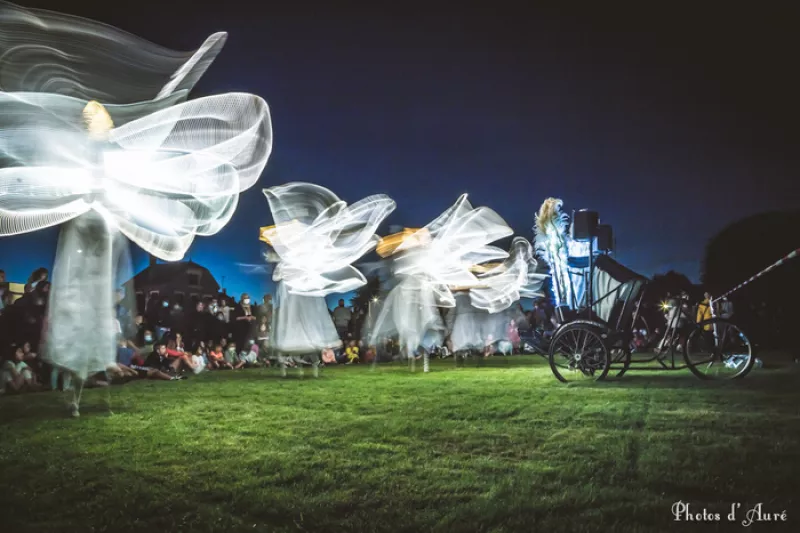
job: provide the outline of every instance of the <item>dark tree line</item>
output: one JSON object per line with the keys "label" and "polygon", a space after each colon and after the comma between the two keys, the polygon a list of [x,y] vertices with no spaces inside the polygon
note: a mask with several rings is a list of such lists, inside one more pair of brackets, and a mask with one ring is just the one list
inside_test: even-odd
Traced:
{"label": "dark tree line", "polygon": [[[714,295],[721,295],[749,278],[790,252],[800,247],[800,210],[764,213],[745,218],[726,227],[707,244],[702,269],[702,280],[705,287]],[[797,341],[792,338],[790,330],[800,323],[800,259],[793,259],[739,290],[730,297],[735,309],[735,319],[755,342],[763,346],[796,350]]]}

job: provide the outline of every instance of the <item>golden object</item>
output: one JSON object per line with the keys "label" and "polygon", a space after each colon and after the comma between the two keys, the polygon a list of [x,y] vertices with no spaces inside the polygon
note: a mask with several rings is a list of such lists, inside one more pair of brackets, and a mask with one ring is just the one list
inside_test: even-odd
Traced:
{"label": "golden object", "polygon": [[495,269],[499,269],[501,271],[505,271],[506,269],[503,263],[486,263],[484,264],[473,265],[470,269],[471,272],[479,274],[484,274],[489,272]]}
{"label": "golden object", "polygon": [[276,230],[276,225],[261,227],[259,230],[259,240],[268,244],[272,244],[271,240],[273,237]]}
{"label": "golden object", "polygon": [[85,107],[83,111],[83,116],[90,138],[102,141],[107,139],[110,130],[114,128],[114,124],[109,114],[102,104],[96,101],[90,101]]}
{"label": "golden object", "polygon": [[404,249],[407,249],[428,244],[431,239],[429,231],[425,228],[404,228],[403,231],[381,238],[376,247],[376,252],[382,257],[387,257],[395,253],[402,243]]}

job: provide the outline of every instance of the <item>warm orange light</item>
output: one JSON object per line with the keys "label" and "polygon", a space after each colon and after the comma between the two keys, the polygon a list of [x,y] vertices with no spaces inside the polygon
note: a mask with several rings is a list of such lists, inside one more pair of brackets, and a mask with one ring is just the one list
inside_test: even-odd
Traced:
{"label": "warm orange light", "polygon": [[404,228],[401,232],[386,236],[381,239],[376,247],[376,252],[382,257],[387,257],[396,252],[398,247],[402,244],[404,249],[407,249],[427,244],[430,240],[430,234],[426,228]]}
{"label": "warm orange light", "polygon": [[271,245],[272,244],[271,240],[276,230],[276,225],[261,227],[259,231],[259,239],[264,242]]}

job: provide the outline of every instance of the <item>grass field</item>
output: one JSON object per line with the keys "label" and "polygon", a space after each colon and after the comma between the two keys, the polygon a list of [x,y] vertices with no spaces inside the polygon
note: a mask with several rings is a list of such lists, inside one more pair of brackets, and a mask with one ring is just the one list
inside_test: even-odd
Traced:
{"label": "grass field", "polygon": [[[737,383],[704,383],[688,373],[630,373],[620,380],[567,386],[555,380],[543,359],[495,358],[485,366],[454,369],[452,361],[434,363],[431,374],[410,373],[404,365],[327,368],[320,379],[279,378],[273,370],[250,370],[209,374],[179,382],[136,382],[111,388],[113,415],[107,414],[104,390],[86,391],[80,419],[67,419],[60,393],[0,397],[0,532],[99,531],[290,531],[493,532],[516,531],[800,531],[800,373],[797,365],[775,370],[759,369]],[[724,518],[735,501],[747,508],[762,502],[764,511],[787,511],[787,524],[757,523],[747,529]],[[674,522],[670,507],[679,500],[722,514],[721,523],[690,524]]]}

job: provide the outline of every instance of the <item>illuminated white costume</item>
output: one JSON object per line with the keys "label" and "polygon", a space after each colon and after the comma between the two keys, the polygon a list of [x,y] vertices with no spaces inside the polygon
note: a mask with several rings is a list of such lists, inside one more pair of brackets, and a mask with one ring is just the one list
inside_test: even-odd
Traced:
{"label": "illuminated white costume", "polygon": [[277,262],[272,278],[278,283],[273,339],[273,347],[283,354],[301,353],[318,355],[321,350],[338,347],[341,343],[325,301],[325,296],[334,293],[344,293],[357,289],[366,283],[364,276],[352,266],[353,262],[374,248],[379,239],[375,233],[379,225],[395,208],[395,202],[385,195],[370,196],[349,206],[328,189],[308,183],[291,183],[263,190],[269,203],[275,225],[262,230],[262,239],[271,245],[275,253],[271,260]]}
{"label": "illuminated white costume", "polygon": [[488,244],[513,233],[497,213],[485,207],[474,208],[463,194],[454,205],[422,229],[408,232],[393,251],[395,255],[393,270],[398,282],[383,301],[371,332],[370,344],[377,345],[383,338],[397,336],[402,350],[412,361],[421,346],[427,354],[433,346],[442,344],[446,332],[438,307],[454,307],[457,303],[450,287],[473,287],[479,284],[477,276],[470,271],[472,266],[492,260],[507,258],[507,252]]}
{"label": "illuminated white costume", "polygon": [[[449,324],[451,345],[454,351],[473,349],[481,349],[495,341],[508,340],[507,329],[514,314],[509,308],[521,298],[533,298],[542,295],[542,285],[547,276],[536,273],[537,263],[534,257],[530,243],[522,237],[516,237],[513,241],[507,258],[501,263],[482,269],[475,286],[466,291],[462,291],[456,294],[456,305]],[[479,266],[474,264],[473,269]]]}
{"label": "illuminated white costume", "polygon": [[0,235],[14,235],[63,224],[55,262],[49,308],[46,355],[54,365],[70,370],[83,379],[114,364],[117,355],[112,310],[117,271],[128,255],[124,235],[152,254],[166,260],[181,260],[196,235],[210,235],[219,231],[232,216],[240,193],[255,183],[266,164],[272,145],[270,116],[266,103],[255,95],[235,93],[185,101],[189,91],[221,49],[227,35],[214,33],[196,52],[182,53],[162,48],[114,28],[80,18],[0,3],[0,90],[0,133]]}

